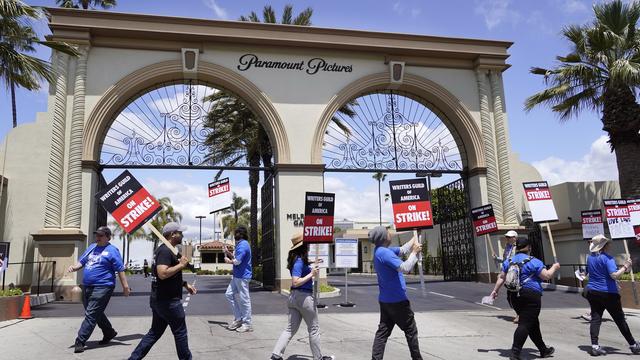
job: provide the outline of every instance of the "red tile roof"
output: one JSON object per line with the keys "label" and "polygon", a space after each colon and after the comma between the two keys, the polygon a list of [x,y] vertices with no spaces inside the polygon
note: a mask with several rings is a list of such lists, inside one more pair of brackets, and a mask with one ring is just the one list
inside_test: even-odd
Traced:
{"label": "red tile roof", "polygon": [[[222,250],[223,246],[224,243],[220,241],[210,241],[204,243],[200,246],[200,250]],[[226,244],[230,251],[234,248],[234,245],[230,244]]]}

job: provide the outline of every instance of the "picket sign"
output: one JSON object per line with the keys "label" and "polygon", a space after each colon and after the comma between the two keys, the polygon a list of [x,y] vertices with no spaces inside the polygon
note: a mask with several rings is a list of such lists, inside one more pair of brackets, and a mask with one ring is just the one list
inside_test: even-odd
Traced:
{"label": "picket sign", "polygon": [[[555,245],[550,227],[549,222],[558,220],[558,218],[553,202],[550,190],[547,181],[540,181],[536,182],[527,182],[523,183],[525,193],[534,222],[539,223],[545,223],[551,246],[554,263],[558,262]],[[557,277],[558,281],[560,278],[560,272],[558,272]]]}
{"label": "picket sign", "polygon": [[[621,239],[624,244],[626,254],[628,259],[631,259],[629,250],[628,248],[627,239],[634,237],[634,233],[627,201],[623,199],[604,199],[603,202],[610,235],[612,240],[617,239]],[[633,269],[631,269],[632,292],[633,292],[635,305],[639,305],[639,301],[638,297]]]}
{"label": "picket sign", "polygon": [[495,260],[496,266],[500,272],[500,263],[497,259],[490,237],[491,233],[498,231],[498,227],[493,209],[492,204],[488,204],[475,208],[471,209],[471,216],[476,236],[485,235],[485,247],[487,266],[487,271],[490,277],[490,263],[487,245],[491,248],[492,255]]}
{"label": "picket sign", "polygon": [[[418,267],[420,279],[420,283],[422,295],[423,297],[426,296],[426,291],[424,281],[423,267],[422,254],[422,250],[418,255],[418,262],[419,266]],[[414,230],[413,232],[414,236],[418,239],[418,243],[422,245],[422,231],[420,230]]]}

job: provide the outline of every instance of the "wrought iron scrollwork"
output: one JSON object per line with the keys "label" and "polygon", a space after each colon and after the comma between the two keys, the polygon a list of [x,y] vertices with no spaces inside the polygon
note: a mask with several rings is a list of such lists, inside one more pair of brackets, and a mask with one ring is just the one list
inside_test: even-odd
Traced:
{"label": "wrought iron scrollwork", "polygon": [[[438,115],[424,101],[420,101],[401,93],[387,91],[368,94],[359,97],[349,104],[354,113],[352,117],[341,111],[336,113],[325,134],[323,145],[323,155],[327,169],[411,170],[462,170],[462,162],[461,153],[454,137]],[[349,128],[349,132],[344,131],[341,127]]]}
{"label": "wrought iron scrollwork", "polygon": [[[207,115],[215,104],[203,100],[219,90],[205,84],[189,81],[185,83],[168,83],[150,90],[132,100],[116,117],[104,140],[100,161],[102,165],[126,166],[131,165],[162,166],[202,166],[225,165],[225,158],[215,162],[208,159],[209,149],[205,141],[214,129],[205,126]],[[240,167],[245,164],[235,164]]]}

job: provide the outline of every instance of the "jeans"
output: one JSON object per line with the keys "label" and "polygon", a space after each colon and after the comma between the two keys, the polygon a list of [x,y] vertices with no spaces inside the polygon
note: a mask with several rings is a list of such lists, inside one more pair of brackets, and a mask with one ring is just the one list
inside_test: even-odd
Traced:
{"label": "jeans", "polygon": [[152,310],[152,324],[150,329],[147,334],[143,337],[138,345],[129,358],[129,360],[136,360],[144,358],[151,349],[154,344],[161,338],[168,325],[173,335],[179,360],[188,360],[192,359],[192,355],[189,349],[188,344],[187,328],[185,318],[185,313],[180,299],[162,300],[157,300],[152,297],[150,301],[150,306]]}
{"label": "jeans", "polygon": [[80,343],[84,345],[91,335],[97,324],[105,336],[111,334],[115,331],[104,313],[114,290],[113,287],[104,287],[85,286],[83,294],[83,305],[85,309],[85,318],[80,327],[76,341],[76,343]]}
{"label": "jeans", "polygon": [[514,354],[519,355],[528,336],[532,340],[540,352],[544,352],[547,348],[542,338],[540,329],[539,316],[541,308],[541,298],[542,294],[532,290],[523,289],[518,293],[508,292],[509,301],[519,317],[518,325],[514,333],[512,348]]}
{"label": "jeans", "polygon": [[379,360],[383,359],[387,340],[391,333],[396,324],[405,334],[411,355],[412,360],[422,360],[419,348],[418,337],[418,333],[413,311],[410,306],[410,302],[406,300],[395,303],[384,303],[380,302],[380,321],[378,329],[375,335],[372,352],[372,360]]}
{"label": "jeans", "polygon": [[299,328],[302,320],[306,323],[309,335],[309,342],[314,360],[322,359],[322,354],[320,348],[320,334],[317,314],[312,293],[299,290],[292,290],[288,300],[288,323],[286,328],[280,336],[272,352],[272,353],[282,358],[286,347]]}
{"label": "jeans", "polygon": [[635,344],[635,340],[632,335],[625,319],[625,316],[621,304],[620,295],[616,293],[611,293],[589,290],[587,294],[587,299],[590,303],[592,319],[590,325],[590,332],[592,345],[598,345],[598,341],[602,317],[605,309],[607,310],[618,327],[619,330],[625,338],[629,345]]}
{"label": "jeans", "polygon": [[249,288],[250,279],[245,279],[233,277],[226,291],[225,296],[231,305],[235,321],[239,320],[248,325],[251,325],[251,302]]}

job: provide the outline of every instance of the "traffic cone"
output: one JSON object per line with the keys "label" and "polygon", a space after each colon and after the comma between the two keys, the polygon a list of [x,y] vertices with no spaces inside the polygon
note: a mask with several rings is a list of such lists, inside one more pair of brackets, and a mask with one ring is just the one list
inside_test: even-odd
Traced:
{"label": "traffic cone", "polygon": [[22,311],[19,317],[21,319],[32,319],[33,317],[31,313],[30,298],[30,294],[26,292]]}

